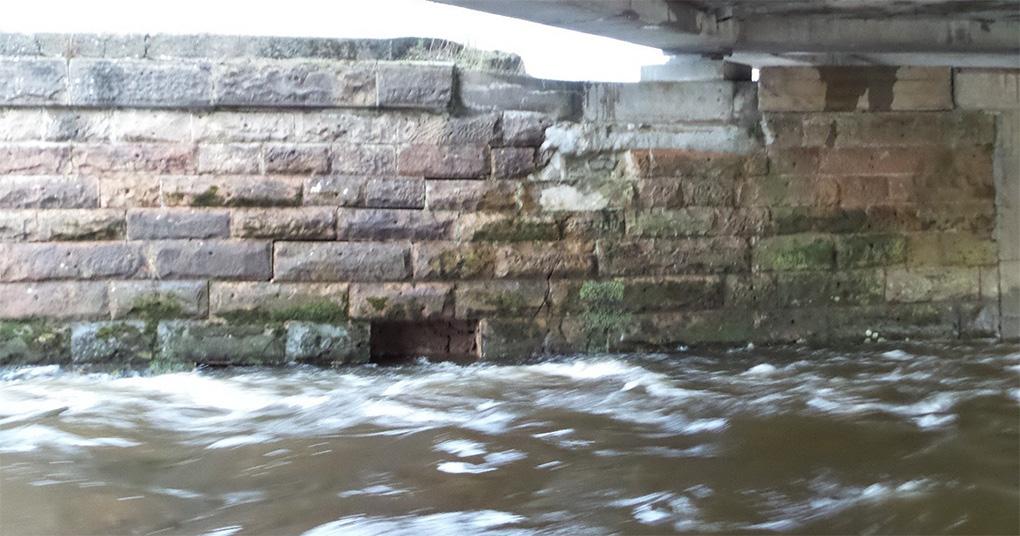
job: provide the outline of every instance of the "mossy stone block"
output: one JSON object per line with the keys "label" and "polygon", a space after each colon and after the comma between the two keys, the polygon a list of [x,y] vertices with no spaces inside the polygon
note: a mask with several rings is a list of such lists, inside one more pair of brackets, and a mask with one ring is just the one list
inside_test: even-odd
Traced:
{"label": "mossy stone block", "polygon": [[146,362],[151,360],[154,341],[153,333],[148,330],[144,321],[107,321],[75,324],[71,329],[71,353],[73,362],[82,363],[123,364],[134,362]]}
{"label": "mossy stone block", "polygon": [[16,321],[0,322],[0,365],[38,364],[49,363],[67,363],[70,359],[70,326],[35,320],[33,321]]}
{"label": "mossy stone block", "polygon": [[834,241],[832,235],[812,233],[798,234],[772,237],[761,239],[753,248],[753,266],[756,271],[829,269],[834,268],[836,253]]}
{"label": "mossy stone block", "polygon": [[343,324],[323,324],[308,322],[287,322],[286,355],[288,361],[333,365],[368,362],[370,355],[369,332],[369,324],[365,322],[354,322]]}

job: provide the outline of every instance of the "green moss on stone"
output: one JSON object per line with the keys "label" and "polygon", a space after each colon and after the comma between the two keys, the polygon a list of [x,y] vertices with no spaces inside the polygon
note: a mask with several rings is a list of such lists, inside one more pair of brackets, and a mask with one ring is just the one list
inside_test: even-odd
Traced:
{"label": "green moss on stone", "polygon": [[759,270],[793,270],[816,269],[829,269],[833,267],[835,260],[835,247],[831,236],[818,234],[798,234],[763,239],[754,249],[754,267]]}
{"label": "green moss on stone", "polygon": [[375,311],[381,311],[385,308],[388,301],[386,297],[371,297],[366,299]]}
{"label": "green moss on stone", "polygon": [[56,324],[37,319],[0,322],[0,365],[34,363],[64,362],[70,358],[70,332],[67,325]]}
{"label": "green moss on stone", "polygon": [[219,317],[231,323],[238,324],[254,324],[272,322],[281,322],[290,320],[312,322],[326,324],[342,324],[348,320],[348,314],[345,306],[328,300],[313,300],[304,304],[272,309],[238,310],[220,313]]}
{"label": "green moss on stone", "polygon": [[584,344],[586,351],[609,351],[612,338],[621,332],[632,319],[632,314],[621,311],[621,305],[624,299],[625,287],[622,281],[586,281],[582,285],[578,293],[581,303],[582,311],[580,315],[583,325],[585,339]]}
{"label": "green moss on stone", "polygon": [[218,194],[218,187],[214,185],[209,187],[206,191],[197,195],[192,199],[191,206],[202,207],[216,207],[225,206],[224,198]]}

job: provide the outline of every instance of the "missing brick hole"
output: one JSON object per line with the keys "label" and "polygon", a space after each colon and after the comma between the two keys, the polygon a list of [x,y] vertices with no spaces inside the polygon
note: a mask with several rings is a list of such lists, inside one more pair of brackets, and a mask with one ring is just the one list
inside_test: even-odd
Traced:
{"label": "missing brick hole", "polygon": [[382,365],[394,365],[407,363],[421,357],[425,357],[431,361],[451,361],[461,363],[468,363],[478,360],[477,321],[441,320],[443,321],[380,321],[371,323],[371,362]]}

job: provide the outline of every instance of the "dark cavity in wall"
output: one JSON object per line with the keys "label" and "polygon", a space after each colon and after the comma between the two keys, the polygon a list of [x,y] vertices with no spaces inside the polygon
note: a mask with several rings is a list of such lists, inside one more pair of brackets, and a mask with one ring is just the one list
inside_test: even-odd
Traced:
{"label": "dark cavity in wall", "polygon": [[445,361],[470,362],[478,359],[479,349],[477,338],[477,321],[439,320],[437,321],[383,321],[373,322],[371,326],[371,362],[381,364],[398,364],[421,357],[425,357],[432,361]]}
{"label": "dark cavity in wall", "polygon": [[864,67],[842,66],[817,66],[820,77],[826,88],[825,99],[825,111],[855,111],[861,97],[867,94],[869,109],[873,111],[891,111],[893,96],[893,87],[897,79],[898,66],[870,66]]}

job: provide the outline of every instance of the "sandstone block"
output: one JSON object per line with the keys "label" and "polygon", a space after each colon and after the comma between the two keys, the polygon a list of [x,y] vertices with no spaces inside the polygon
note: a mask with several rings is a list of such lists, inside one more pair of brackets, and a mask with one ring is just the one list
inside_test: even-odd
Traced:
{"label": "sandstone block", "polygon": [[900,268],[888,270],[886,278],[886,299],[890,302],[910,303],[949,300],[975,300],[979,298],[980,277],[978,268],[955,267],[943,267],[933,268],[914,267],[909,269]]}
{"label": "sandstone block", "polygon": [[[145,207],[155,207],[160,205],[160,178],[153,176],[132,176],[102,177],[98,181],[94,179],[78,178],[73,180],[87,185],[92,184],[97,191],[98,202],[99,206],[110,208]],[[88,200],[88,196],[85,196],[84,200]]]}
{"label": "sandstone block", "polygon": [[342,324],[321,324],[306,322],[287,322],[286,355],[287,360],[305,363],[336,365],[366,363],[370,357],[370,341],[369,324],[362,322],[353,322]]}
{"label": "sandstone block", "polygon": [[717,308],[723,306],[723,279],[719,276],[693,276],[682,276],[642,278],[620,278],[602,281],[591,280],[581,281],[553,281],[550,296],[554,309],[558,312],[581,313],[596,313],[603,309],[638,313],[642,312],[664,310],[701,310]]}
{"label": "sandstone block", "polygon": [[748,267],[748,249],[746,240],[730,237],[705,239],[680,239],[674,240],[652,239],[624,240],[598,240],[596,251],[600,276],[647,275],[667,275],[691,273],[707,274],[746,271]]}
{"label": "sandstone block", "polygon": [[13,365],[59,363],[67,363],[70,359],[70,329],[66,323],[56,322],[52,323],[40,321],[19,321],[15,322],[0,322],[0,365]]}
{"label": "sandstone block", "polygon": [[76,210],[48,210],[36,211],[36,220],[35,239],[41,241],[73,241],[96,240],[116,240],[125,238],[125,214],[123,210],[98,209],[78,209]]}
{"label": "sandstone block", "polygon": [[173,108],[188,108],[209,106],[212,102],[211,64],[200,62],[186,62],[120,59],[116,60],[74,58],[69,61],[69,101],[71,105],[86,106],[97,106]]}
{"label": "sandstone block", "polygon": [[759,156],[749,157],[741,154],[680,149],[638,149],[627,151],[625,160],[629,173],[638,177],[695,177],[725,179],[731,179],[742,174],[761,174],[764,163]]}
{"label": "sandstone block", "polygon": [[[333,174],[393,175],[398,173],[397,155],[394,148],[388,145],[370,145],[357,143],[353,144],[333,145],[332,150],[331,170]],[[400,171],[399,175],[422,175],[419,173]]]}
{"label": "sandstone block", "polygon": [[480,213],[463,213],[456,222],[453,233],[453,238],[460,241],[489,242],[550,241],[559,240],[561,236],[559,224],[555,219],[548,217],[528,216],[500,213]]}
{"label": "sandstone block", "polygon": [[537,112],[515,111],[504,111],[502,115],[501,124],[504,144],[515,146],[540,146],[544,140],[546,130],[552,123],[551,117]]}
{"label": "sandstone block", "polygon": [[547,243],[537,242],[518,242],[513,244],[498,246],[495,251],[495,276],[500,278],[551,277],[582,277],[591,275],[595,268],[591,244],[570,243],[566,244],[557,244],[558,247],[552,248]]}
{"label": "sandstone block", "polygon": [[178,279],[201,278],[267,280],[272,276],[271,249],[269,242],[259,241],[205,240],[199,241],[169,240],[149,243],[147,249],[148,264],[152,266],[157,277],[163,279]]}
{"label": "sandstone block", "polygon": [[832,305],[859,305],[880,304],[884,302],[885,294],[885,278],[882,270],[853,270],[842,272],[820,272],[812,271],[778,272],[774,274],[773,285],[774,299],[767,301],[764,305],[781,308]]}
{"label": "sandstone block", "polygon": [[0,240],[14,242],[35,241],[38,237],[38,228],[37,224],[36,211],[32,210],[6,210],[0,212]]}
{"label": "sandstone block", "polygon": [[25,319],[40,318],[63,319],[83,319],[105,317],[108,313],[108,305],[106,284],[102,282],[82,281],[67,282],[19,283],[0,283],[0,319]]}
{"label": "sandstone block", "polygon": [[304,204],[309,205],[326,205],[346,207],[373,208],[423,208],[425,204],[425,194],[426,188],[424,179],[408,177],[376,178],[357,176],[310,177],[304,181]]}
{"label": "sandstone block", "polygon": [[385,108],[420,108],[445,109],[450,103],[453,92],[453,66],[448,64],[390,64],[382,63],[379,68],[377,81],[378,91],[378,106]]}
{"label": "sandstone block", "polygon": [[952,108],[950,69],[941,67],[835,66],[820,67],[770,67],[761,70],[759,85],[759,109],[768,112],[813,111],[834,111],[947,110]]}
{"label": "sandstone block", "polygon": [[195,151],[191,145],[168,144],[133,144],[77,145],[73,147],[72,158],[77,170],[82,173],[93,174],[116,172],[146,172],[162,174],[181,174],[190,173],[195,170]]}
{"label": "sandstone block", "polygon": [[985,110],[1015,110],[1020,109],[1020,73],[1015,69],[956,69],[954,73],[954,95],[956,104],[959,108]]}
{"label": "sandstone block", "polygon": [[527,207],[538,207],[547,212],[588,212],[623,209],[631,207],[634,196],[633,181],[609,178],[607,179],[582,179],[572,184],[559,182],[529,182],[523,186],[522,204]]}
{"label": "sandstone block", "polygon": [[298,206],[302,200],[302,182],[300,178],[292,177],[271,177],[249,176],[223,177],[189,176],[177,176],[160,178],[162,202],[167,207],[245,207]]}
{"label": "sandstone block", "polygon": [[455,309],[457,318],[477,318],[487,316],[534,316],[546,305],[547,287],[546,281],[542,280],[512,281],[502,281],[474,282],[459,283],[455,291]]}
{"label": "sandstone block", "polygon": [[129,239],[136,240],[168,239],[181,238],[224,238],[229,236],[230,217],[226,211],[204,211],[184,209],[143,209],[129,211],[127,215],[127,234]]}
{"label": "sandstone block", "polygon": [[0,174],[9,175],[35,175],[58,174],[66,173],[70,167],[70,147],[62,145],[2,145],[0,149]]}
{"label": "sandstone block", "polygon": [[913,233],[907,236],[907,262],[912,265],[951,266],[985,266],[997,263],[997,243],[987,235],[963,232],[946,232],[944,233]]}
{"label": "sandstone block", "polygon": [[333,324],[346,322],[348,309],[348,285],[344,283],[287,283],[265,282],[223,282],[215,281],[210,284],[209,315],[235,320],[258,321],[288,321],[295,320],[319,323]]}
{"label": "sandstone block", "polygon": [[408,279],[411,275],[410,264],[410,248],[407,244],[393,243],[355,242],[339,243],[277,242],[275,248],[274,267],[275,279],[279,281],[395,281]]}
{"label": "sandstone block", "polygon": [[880,266],[885,266],[904,263],[906,259],[906,239],[903,235],[881,234],[868,234],[864,235],[838,236],[836,243],[836,253],[837,263],[840,268],[854,268]]}
{"label": "sandstone block", "polygon": [[836,251],[832,236],[821,234],[804,233],[800,234],[762,238],[754,245],[752,263],[752,267],[754,271],[787,270],[831,269],[835,265]]}
{"label": "sandstone block", "polygon": [[248,111],[216,111],[196,115],[194,121],[194,138],[195,142],[222,143],[243,143],[277,141],[285,142],[293,140],[297,131],[296,115],[278,112],[260,113]]}
{"label": "sandstone block", "polygon": [[215,80],[217,91],[214,101],[217,106],[270,106],[274,107],[295,106],[325,107],[340,106],[371,107],[376,105],[376,74],[370,64],[359,63],[319,62],[296,60],[274,61],[239,61],[220,64],[216,69]]}
{"label": "sandstone block", "polygon": [[66,103],[67,95],[66,89],[67,67],[65,60],[56,58],[4,58],[0,63],[0,103],[4,106],[26,106],[61,105]]}
{"label": "sandstone block", "polygon": [[[110,139],[122,142],[157,142],[180,143],[190,142],[192,135],[192,114],[182,111],[141,110],[115,110],[105,121]],[[103,120],[93,121],[91,131],[102,131]]]}
{"label": "sandstone block", "polygon": [[71,327],[71,357],[73,362],[84,363],[118,364],[142,361],[148,361],[152,356],[154,338],[146,332],[145,323],[140,321],[106,321],[102,322],[78,323]]}
{"label": "sandstone block", "polygon": [[431,210],[453,210],[462,212],[512,210],[517,209],[517,196],[519,184],[513,181],[442,180],[431,180],[425,182],[425,194],[427,207]]}
{"label": "sandstone block", "polygon": [[500,113],[486,113],[464,117],[443,117],[439,120],[423,121],[413,125],[407,125],[411,130],[409,134],[398,141],[427,145],[496,145],[501,141],[500,126]]}
{"label": "sandstone block", "polygon": [[282,325],[272,324],[223,324],[207,322],[173,320],[159,322],[157,333],[158,360],[171,363],[196,363],[226,365],[279,365],[285,363],[286,331]]}
{"label": "sandstone block", "polygon": [[584,87],[579,83],[536,79],[528,77],[476,71],[458,71],[459,95],[462,102],[468,109],[475,111],[491,111],[514,110],[540,112],[556,119],[564,119],[573,118],[579,115],[581,96]]}
{"label": "sandstone block", "polygon": [[336,216],[333,209],[308,207],[301,208],[245,209],[231,211],[230,231],[232,236],[243,238],[268,238],[301,240],[332,239],[336,237]]}
{"label": "sandstone block", "polygon": [[676,210],[665,210],[643,211],[632,214],[628,218],[626,231],[628,235],[639,237],[662,238],[670,238],[694,236],[706,236],[714,234],[715,230],[733,214],[732,209],[720,209],[708,207],[690,207]]}
{"label": "sandstone block", "polygon": [[209,301],[208,284],[204,281],[111,281],[108,290],[110,312],[113,319],[130,318],[140,318],[152,321],[169,318],[188,318],[205,317],[209,309]]}
{"label": "sandstone block", "polygon": [[549,331],[548,323],[541,319],[485,319],[479,323],[479,355],[481,359],[488,361],[506,361],[522,359],[540,355],[544,353],[546,340]]}
{"label": "sandstone block", "polygon": [[482,243],[443,242],[428,242],[413,244],[412,261],[415,279],[426,280],[433,279],[444,280],[467,279],[480,279],[494,277],[495,255],[492,247]]}
{"label": "sandstone block", "polygon": [[254,144],[203,144],[198,146],[197,153],[197,172],[205,174],[259,174],[262,170],[262,147]]}
{"label": "sandstone block", "polygon": [[0,112],[0,142],[36,141],[46,139],[43,135],[43,129],[45,114],[42,110],[26,108],[27,109],[12,108]]}
{"label": "sandstone block", "polygon": [[374,209],[339,209],[337,215],[337,238],[343,240],[387,240],[400,239],[423,240],[440,240],[448,237],[455,215],[450,213],[421,211],[416,210]]}
{"label": "sandstone block", "polygon": [[0,281],[39,281],[53,279],[93,279],[113,277],[131,278],[145,275],[146,270],[141,246],[137,244],[92,242],[93,243],[14,243],[0,244]]}
{"label": "sandstone block", "polygon": [[295,174],[308,173],[328,173],[330,163],[327,146],[307,145],[271,145],[266,148],[266,172],[271,173],[291,173]]}
{"label": "sandstone block", "polygon": [[40,125],[43,129],[42,140],[58,142],[68,141],[89,142],[105,142],[111,140],[112,132],[111,113],[107,111],[59,108],[44,110]]}
{"label": "sandstone block", "polygon": [[385,283],[379,284],[357,283],[350,287],[350,313],[352,318],[402,320],[419,320],[451,316],[453,312],[453,285],[445,283]]}
{"label": "sandstone block", "polygon": [[498,179],[503,178],[513,178],[525,176],[536,169],[536,157],[534,148],[526,147],[506,147],[492,149],[491,154],[492,161],[491,168],[493,177]]}
{"label": "sandstone block", "polygon": [[479,178],[489,173],[488,157],[486,147],[481,145],[427,145],[417,144],[402,148],[397,156],[397,170],[400,175],[421,176],[428,178]]}
{"label": "sandstone block", "polygon": [[739,204],[744,206],[785,207],[819,206],[826,207],[837,205],[839,200],[839,184],[833,177],[821,175],[769,175],[750,179],[739,188]]}

